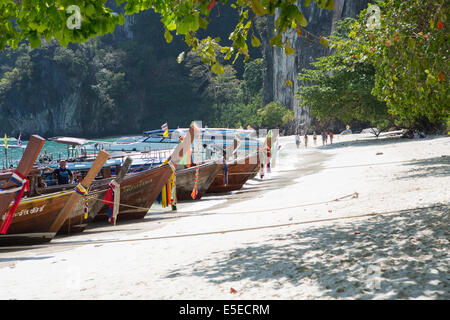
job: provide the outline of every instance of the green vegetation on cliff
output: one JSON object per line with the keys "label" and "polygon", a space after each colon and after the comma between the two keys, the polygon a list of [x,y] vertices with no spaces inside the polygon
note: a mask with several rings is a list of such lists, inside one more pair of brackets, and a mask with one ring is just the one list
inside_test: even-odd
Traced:
{"label": "green vegetation on cliff", "polygon": [[[25,42],[15,50],[7,48],[0,55],[0,128],[12,135],[38,133],[46,136],[55,135],[101,136],[121,134],[131,134],[160,127],[167,120],[170,127],[186,126],[194,119],[202,120],[205,125],[221,127],[260,126],[257,110],[261,107],[262,73],[261,64],[255,61],[244,63],[239,59],[234,65],[226,65],[224,74],[216,75],[191,51],[182,63],[177,63],[176,59],[180,51],[186,50],[187,46],[179,39],[174,39],[170,45],[166,43],[158,17],[153,12],[144,12],[134,16],[134,22],[129,29],[129,38],[117,33],[93,39],[81,44],[72,44],[62,48],[56,41],[44,42],[39,48],[33,49]],[[222,24],[211,24],[211,31],[219,35],[227,32],[226,27],[229,18],[224,10]],[[253,54],[257,59],[261,53],[255,49]]]}

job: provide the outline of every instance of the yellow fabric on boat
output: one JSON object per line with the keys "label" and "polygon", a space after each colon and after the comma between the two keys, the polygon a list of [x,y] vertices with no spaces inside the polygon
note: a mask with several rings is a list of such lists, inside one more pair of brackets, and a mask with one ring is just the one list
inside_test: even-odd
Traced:
{"label": "yellow fabric on boat", "polygon": [[167,205],[166,191],[166,187],[165,184],[162,190],[162,206],[164,209]]}

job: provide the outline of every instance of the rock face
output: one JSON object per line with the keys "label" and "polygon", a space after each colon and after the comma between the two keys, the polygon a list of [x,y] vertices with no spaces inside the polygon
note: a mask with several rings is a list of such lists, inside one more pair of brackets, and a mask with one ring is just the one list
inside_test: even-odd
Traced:
{"label": "rock face", "polygon": [[[272,48],[271,52],[265,51],[265,58],[272,68],[266,70],[264,90],[268,90],[263,95],[263,103],[264,105],[272,101],[278,101],[288,108],[294,110],[295,116],[295,121],[289,131],[294,132],[310,131],[312,126],[312,121],[308,107],[299,107],[299,101],[294,97],[295,93],[298,89],[299,83],[297,79],[297,75],[303,68],[307,68],[316,58],[329,54],[329,49],[320,44],[317,39],[313,40],[312,36],[306,34],[299,37],[296,31],[285,35],[291,39],[292,46],[296,53],[288,56],[278,47]],[[323,36],[329,36],[334,29],[336,21],[346,17],[356,17],[360,11],[366,8],[370,0],[335,0],[335,7],[333,11],[318,8],[313,2],[307,7],[303,7],[303,0],[296,2],[301,9],[308,21],[307,31],[318,37]],[[289,80],[293,82],[293,87],[288,86],[284,83]]]}
{"label": "rock face", "polygon": [[[173,69],[181,67],[167,63],[167,59],[174,61],[180,51],[163,48],[161,32],[160,18],[156,16],[126,16],[124,27],[119,25],[113,35],[102,36],[102,46],[82,44],[62,48],[52,42],[32,51],[22,47],[16,51],[0,54],[0,128],[9,135],[17,136],[21,131],[24,136],[35,133],[45,136],[70,135],[89,137],[137,132],[152,126],[151,119],[160,124],[160,109],[163,105],[169,113],[188,114],[186,104],[180,105],[175,95],[168,97],[162,93],[184,74]],[[294,95],[298,88],[297,74],[318,57],[330,53],[318,41],[298,36],[296,32],[286,35],[291,38],[296,54],[287,57],[281,49],[270,47],[269,41],[273,27],[273,17],[268,17],[261,25],[262,53],[264,60],[263,105],[275,100],[294,110],[295,120],[290,131],[310,130],[312,122],[308,108],[300,108]],[[309,22],[307,30],[317,36],[326,36],[330,34],[336,21],[344,17],[355,16],[366,7],[369,0],[335,0],[335,11],[320,10],[312,1],[309,8],[301,8]],[[113,50],[108,51],[106,46],[129,41],[122,45],[124,49],[139,45],[145,54],[136,59],[132,56],[127,56],[119,45]],[[225,14],[225,20],[212,26],[215,33],[221,30],[229,23],[236,23]],[[178,89],[173,91],[184,98],[189,83],[180,81]],[[191,112],[197,104],[197,100],[190,98]],[[287,80],[292,81],[293,87],[285,86]],[[148,77],[137,71],[141,69],[148,73]],[[120,11],[120,7],[112,6],[113,10]],[[167,77],[169,72],[177,79]],[[302,6],[303,0],[298,0],[298,5]],[[139,114],[139,123],[134,115]],[[130,66],[134,71],[128,74]]]}

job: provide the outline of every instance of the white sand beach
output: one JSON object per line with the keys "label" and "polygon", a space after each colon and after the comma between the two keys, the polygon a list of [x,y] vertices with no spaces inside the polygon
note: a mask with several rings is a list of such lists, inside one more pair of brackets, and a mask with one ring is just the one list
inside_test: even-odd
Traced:
{"label": "white sand beach", "polygon": [[208,195],[198,202],[180,203],[176,214],[155,205],[143,221],[121,222],[115,227],[103,224],[77,235],[55,238],[49,245],[22,250],[0,250],[0,299],[324,299],[450,299],[449,253],[450,177],[450,137],[430,137],[414,140],[383,137],[377,140],[370,134],[335,135],[334,144],[323,147],[320,136],[316,147],[310,135],[308,148],[296,148],[294,136],[281,137],[279,154],[270,177],[251,179],[243,188],[230,194]]}

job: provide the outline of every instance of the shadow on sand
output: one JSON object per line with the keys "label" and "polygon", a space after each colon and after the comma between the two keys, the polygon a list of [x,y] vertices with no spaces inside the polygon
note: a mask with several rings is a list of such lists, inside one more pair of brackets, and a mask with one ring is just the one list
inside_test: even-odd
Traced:
{"label": "shadow on sand", "polygon": [[[5,262],[11,262],[24,261],[28,261],[33,260],[31,261],[38,260],[43,260],[52,258],[55,256],[41,256],[39,257],[18,257],[4,258],[0,258],[0,263]],[[2,251],[3,253],[3,250]]]}
{"label": "shadow on sand", "polygon": [[273,236],[264,244],[247,243],[246,246],[223,253],[226,257],[213,262],[208,261],[208,267],[201,261],[196,261],[184,269],[175,269],[166,276],[172,278],[182,275],[201,277],[217,284],[243,280],[250,281],[255,288],[267,281],[275,282],[274,289],[282,289],[284,283],[289,282],[296,287],[311,282],[322,291],[318,297],[364,299],[380,298],[387,299],[398,299],[417,298],[423,296],[435,299],[450,299],[447,250],[449,235],[448,222],[450,211],[450,205],[439,208],[425,209],[355,220],[348,222],[313,226],[287,235]]}
{"label": "shadow on sand", "polygon": [[398,178],[405,179],[414,179],[433,176],[438,177],[450,176],[450,155],[445,155],[443,156],[420,160],[412,161],[403,165],[408,166],[419,166],[419,168],[415,168],[408,171],[406,175],[403,175]]}

